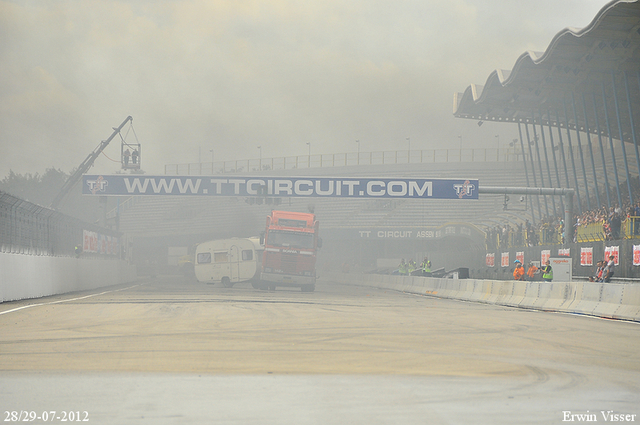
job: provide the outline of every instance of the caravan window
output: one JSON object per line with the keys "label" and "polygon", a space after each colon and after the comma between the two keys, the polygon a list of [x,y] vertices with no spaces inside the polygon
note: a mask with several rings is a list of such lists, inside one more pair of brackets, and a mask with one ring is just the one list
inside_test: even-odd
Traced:
{"label": "caravan window", "polygon": [[225,262],[229,262],[228,256],[228,252],[224,251],[226,252],[218,252],[214,253],[214,262],[216,263]]}
{"label": "caravan window", "polygon": [[211,263],[211,253],[207,252],[203,253],[198,253],[197,258],[197,262],[198,264]]}
{"label": "caravan window", "polygon": [[253,260],[253,251],[251,250],[243,250],[242,253],[242,260],[244,261],[248,261]]}

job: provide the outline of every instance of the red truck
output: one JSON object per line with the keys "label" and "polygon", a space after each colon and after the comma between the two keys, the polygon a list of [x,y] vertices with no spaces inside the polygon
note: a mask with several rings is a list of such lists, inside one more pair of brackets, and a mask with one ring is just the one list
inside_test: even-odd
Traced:
{"label": "red truck", "polygon": [[261,278],[261,286],[266,289],[274,289],[278,286],[293,287],[300,287],[303,292],[311,292],[315,290],[316,276],[316,264],[317,250],[321,247],[322,243],[318,235],[319,223],[313,213],[306,213],[279,211],[272,211],[266,220],[266,229],[264,237],[264,248]]}

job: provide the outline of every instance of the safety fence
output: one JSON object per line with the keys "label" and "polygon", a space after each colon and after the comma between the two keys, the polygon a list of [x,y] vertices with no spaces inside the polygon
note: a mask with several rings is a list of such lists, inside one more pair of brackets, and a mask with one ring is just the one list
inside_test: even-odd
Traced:
{"label": "safety fence", "polygon": [[[59,256],[71,256],[79,254],[76,246],[88,253],[99,255],[106,253],[107,249],[103,250],[98,245],[98,241],[108,248],[109,255],[117,255],[117,250],[113,248],[113,240],[117,240],[118,233],[82,221],[53,210],[21,199],[4,192],[0,192],[0,252],[32,255]],[[86,244],[87,249],[83,249]]]}

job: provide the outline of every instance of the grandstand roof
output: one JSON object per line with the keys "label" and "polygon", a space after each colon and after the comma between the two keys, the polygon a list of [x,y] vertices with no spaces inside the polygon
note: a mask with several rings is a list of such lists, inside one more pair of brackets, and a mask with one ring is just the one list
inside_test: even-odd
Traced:
{"label": "grandstand roof", "polygon": [[[454,116],[482,121],[543,123],[563,127],[585,131],[596,133],[596,111],[601,134],[608,135],[605,119],[605,104],[611,123],[611,136],[619,140],[632,141],[631,125],[626,89],[628,85],[635,124],[636,140],[640,135],[640,0],[614,0],[605,5],[588,26],[582,29],[567,28],[557,33],[544,53],[528,51],[522,54],[515,63],[512,70],[496,70],[490,74],[484,85],[471,84],[465,91],[454,95]],[[616,118],[616,96],[618,102],[623,138],[621,139]],[[573,109],[574,101],[577,113]]]}

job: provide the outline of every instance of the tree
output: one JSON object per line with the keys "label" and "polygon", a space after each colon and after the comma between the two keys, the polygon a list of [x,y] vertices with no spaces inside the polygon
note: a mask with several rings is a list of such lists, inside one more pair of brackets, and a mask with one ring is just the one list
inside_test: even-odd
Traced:
{"label": "tree", "polygon": [[[0,190],[33,203],[43,206],[48,207],[59,192],[70,175],[52,167],[45,170],[44,174],[19,174],[10,170],[9,175],[0,181]],[[80,188],[76,186],[67,196],[58,209],[63,213],[91,223],[97,223],[100,217],[102,217],[105,206],[100,206],[97,198],[88,198],[82,196]]]}

